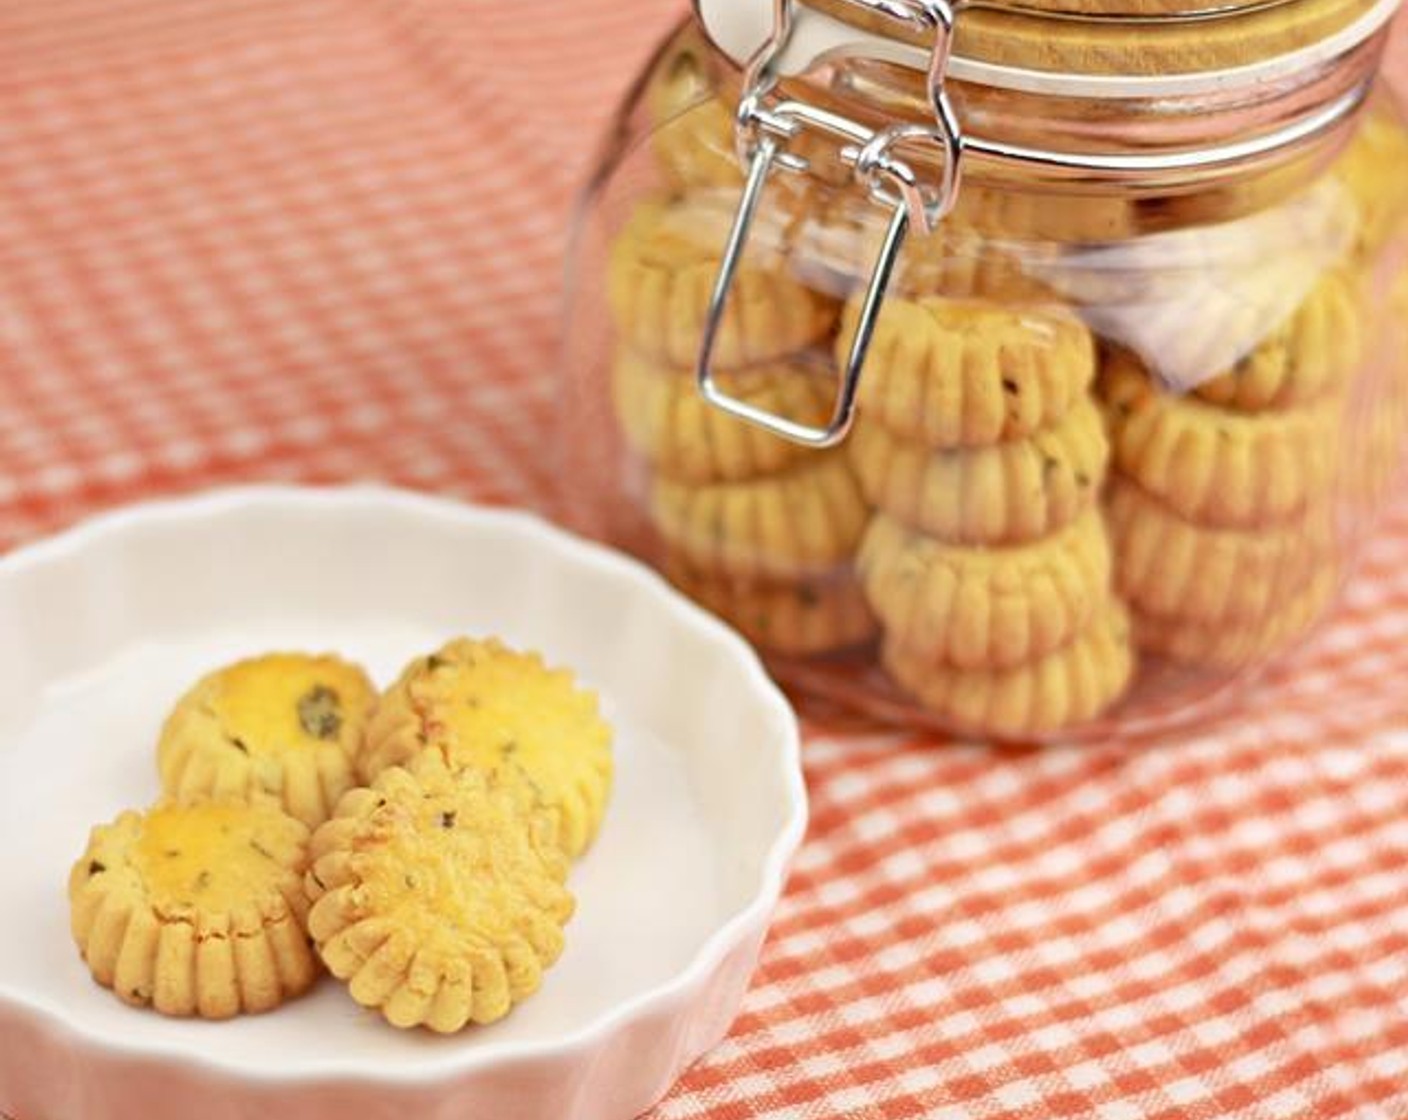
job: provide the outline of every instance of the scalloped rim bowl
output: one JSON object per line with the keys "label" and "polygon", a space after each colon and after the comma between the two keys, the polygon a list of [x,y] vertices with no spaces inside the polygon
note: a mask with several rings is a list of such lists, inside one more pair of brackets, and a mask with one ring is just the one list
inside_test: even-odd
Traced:
{"label": "scalloped rim bowl", "polygon": [[[512,1117],[516,1120],[624,1120],[652,1106],[689,1065],[723,1036],[741,1001],[807,818],[796,718],[745,642],[636,562],[567,534],[534,517],[378,488],[312,489],[253,487],[130,507],[0,559],[0,900],[0,1109],[20,1120],[210,1120]],[[599,841],[572,872],[579,910],[568,930],[568,949],[539,992],[500,1023],[448,1038],[390,1029],[325,977],[313,993],[270,1014],[217,1023],[175,1020],[125,1007],[91,981],[69,937],[64,880],[92,825],[157,796],[153,738],[169,705],[197,676],[225,660],[275,648],[333,649],[363,662],[382,684],[410,657],[457,633],[494,634],[577,670],[617,729],[617,785]]]}

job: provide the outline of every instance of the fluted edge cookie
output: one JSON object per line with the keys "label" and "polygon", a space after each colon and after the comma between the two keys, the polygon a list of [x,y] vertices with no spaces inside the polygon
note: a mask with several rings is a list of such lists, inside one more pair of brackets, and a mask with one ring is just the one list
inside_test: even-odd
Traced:
{"label": "fluted edge cookie", "polygon": [[1123,351],[1111,354],[1099,382],[1108,412],[1115,467],[1186,519],[1211,526],[1253,528],[1280,524],[1323,502],[1334,486],[1338,436],[1344,414],[1335,398],[1297,409],[1258,413],[1235,412],[1166,393]]}
{"label": "fluted edge cookie", "polygon": [[131,1006],[150,1007],[167,1016],[218,1019],[270,1010],[308,990],[319,972],[303,927],[306,903],[301,880],[307,864],[308,828],[273,805],[249,805],[238,801],[202,800],[183,805],[164,804],[146,812],[125,811],[111,823],[93,828],[86,850],[71,870],[68,886],[72,935],[95,980]]}
{"label": "fluted edge cookie", "polygon": [[1035,540],[1064,527],[1092,505],[1104,480],[1110,452],[1101,412],[1091,399],[1078,401],[1063,419],[1022,439],[982,447],[933,450],[923,444],[897,437],[867,415],[859,416],[847,444],[867,501],[916,529],[954,544],[1001,544]]}
{"label": "fluted edge cookie", "polygon": [[684,594],[728,622],[765,652],[797,656],[839,652],[860,646],[875,637],[877,623],[852,570],[843,569],[830,576],[789,581],[763,581],[733,578],[702,573],[683,559],[667,557],[664,566],[667,575]]}
{"label": "fluted edge cookie", "polygon": [[1328,564],[1315,573],[1306,584],[1265,615],[1253,621],[1216,624],[1135,612],[1134,631],[1139,649],[1186,667],[1222,672],[1245,669],[1267,661],[1290,649],[1310,632],[1332,602],[1338,587],[1338,575],[1335,566]]}
{"label": "fluted edge cookie", "polygon": [[450,641],[433,654],[413,660],[382,697],[367,730],[357,769],[367,781],[429,749],[453,768],[476,767],[490,773],[505,768],[520,770],[532,783],[555,822],[559,841],[568,856],[579,856],[589,847],[600,827],[613,783],[612,729],[602,717],[597,694],[578,684],[570,670],[547,667],[539,654],[514,650],[496,639],[476,640],[462,638]]}
{"label": "fluted edge cookie", "polygon": [[861,583],[890,643],[904,648],[909,659],[966,670],[1002,670],[1039,658],[1070,642],[1100,610],[1111,592],[1111,549],[1099,511],[1093,508],[1064,529],[1044,540],[1005,548],[953,546],[913,531],[889,515],[877,515],[866,533],[857,562]]}
{"label": "fluted edge cookie", "polygon": [[[918,298],[928,296],[975,299],[1011,307],[1045,306],[1060,302],[1043,277],[1057,262],[1060,248],[1053,243],[1024,240],[1018,235],[998,237],[983,233],[952,213],[929,234],[911,230],[895,263],[888,291],[891,297]],[[815,274],[817,285],[827,291],[854,291],[857,277],[867,276],[880,251],[889,223],[889,211],[877,207],[864,195],[846,189],[815,196],[790,225],[789,242],[797,270]]]}
{"label": "fluted edge cookie", "polygon": [[307,924],[322,960],[361,1006],[377,1009],[390,1024],[404,1029],[422,1025],[441,1034],[497,1020],[539,988],[545,970],[557,960],[564,947],[563,928],[576,906],[564,883],[568,867],[551,818],[543,812],[529,782],[516,771],[451,770],[437,752],[430,751],[382,772],[371,787],[348,791],[331,819],[314,833],[306,889],[312,903]]}
{"label": "fluted edge cookie", "polygon": [[870,513],[845,452],[839,450],[815,453],[785,472],[742,482],[692,486],[658,478],[652,488],[651,513],[658,532],[672,550],[702,571],[739,578],[786,580],[825,575],[852,560]]}
{"label": "fluted edge cookie", "polygon": [[[730,208],[693,196],[670,203],[644,202],[612,243],[607,293],[620,340],[644,357],[678,367],[692,368],[698,359],[708,309],[731,219]],[[823,338],[836,322],[836,302],[791,276],[782,257],[757,245],[752,259],[739,264],[712,355],[716,369],[723,370],[765,362],[789,355]]]}
{"label": "fluted edge cookie", "polygon": [[1333,522],[1329,508],[1321,508],[1287,525],[1255,530],[1222,529],[1192,524],[1128,481],[1112,484],[1105,504],[1115,554],[1116,586],[1121,596],[1140,612],[1213,624],[1251,623],[1278,611],[1288,596],[1333,560]]}
{"label": "fluted edge cookie", "polygon": [[1034,661],[1003,670],[965,670],[935,665],[927,656],[919,655],[890,638],[882,646],[882,662],[890,677],[923,706],[963,733],[1010,738],[1045,736],[1079,726],[1101,716],[1121,698],[1131,680],[1134,664],[1128,616],[1123,607],[1112,599],[1071,642]]}
{"label": "fluted edge cookie", "polygon": [[[706,400],[698,388],[693,371],[665,367],[626,350],[615,356],[612,372],[615,409],[628,442],[664,477],[695,484],[744,480],[783,470],[807,456],[810,449],[729,414]],[[823,426],[830,416],[838,386],[825,374],[799,361],[775,363],[717,375],[718,386],[732,397],[801,423]]]}
{"label": "fluted edge cookie", "polygon": [[[1095,347],[1089,331],[1073,314],[1057,310],[1018,310],[971,300],[888,298],[879,315],[857,394],[862,409],[895,434],[937,448],[983,445],[1027,436],[1058,421],[1086,396],[1096,371]],[[845,361],[859,314],[859,301],[855,298],[846,305],[836,351],[839,361]]]}
{"label": "fluted edge cookie", "polygon": [[181,697],[164,725],[157,747],[158,768],[164,792],[177,800],[209,796],[274,801],[311,828],[324,821],[342,794],[354,784],[353,762],[376,697],[375,687],[361,668],[336,656],[279,653],[240,661],[206,675]]}
{"label": "fluted edge cookie", "polygon": [[1230,369],[1195,386],[1195,395],[1212,404],[1247,412],[1291,408],[1317,401],[1344,387],[1363,358],[1365,329],[1362,292],[1348,273],[1338,270],[1327,273],[1288,319],[1266,337]]}
{"label": "fluted edge cookie", "polygon": [[733,151],[733,114],[721,100],[712,94],[704,60],[707,46],[702,36],[689,29],[675,36],[658,58],[644,92],[645,106],[653,127],[650,144],[666,179],[679,186],[730,186],[738,190],[744,178]]}

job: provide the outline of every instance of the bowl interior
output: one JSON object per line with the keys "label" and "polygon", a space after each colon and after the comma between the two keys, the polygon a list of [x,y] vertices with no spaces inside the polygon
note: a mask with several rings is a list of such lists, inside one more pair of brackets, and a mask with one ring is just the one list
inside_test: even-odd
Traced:
{"label": "bowl interior", "polygon": [[[0,564],[0,895],[11,918],[0,926],[0,998],[19,1001],[92,1038],[142,1051],[211,1060],[255,1074],[314,1075],[374,1069],[413,1075],[447,1063],[569,1041],[602,1020],[689,978],[729,924],[769,893],[800,833],[804,805],[792,715],[740,640],[681,600],[644,569],[519,515],[493,513],[381,491],[313,492],[259,489],[121,514]],[[411,657],[458,633],[495,634],[571,667],[597,691],[617,733],[617,784],[602,835],[571,875],[579,910],[568,930],[568,949],[539,993],[499,1024],[451,1038],[393,1031],[325,978],[312,995],[269,1014],[217,1024],[172,1020],[127,1008],[92,982],[69,937],[65,882],[90,827],[157,796],[154,739],[170,705],[201,673],[227,660],[271,649],[335,650],[360,661],[383,684]]]}

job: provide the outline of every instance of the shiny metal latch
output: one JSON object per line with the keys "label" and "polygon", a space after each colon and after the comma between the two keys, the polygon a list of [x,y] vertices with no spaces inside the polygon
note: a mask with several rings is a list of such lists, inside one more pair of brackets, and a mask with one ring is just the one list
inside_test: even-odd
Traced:
{"label": "shiny metal latch", "polygon": [[[740,164],[748,170],[745,185],[726,243],[707,312],[696,371],[699,391],[714,406],[795,442],[816,447],[832,447],[844,439],[852,423],[859,378],[896,261],[911,227],[931,233],[951,210],[959,188],[965,139],[944,87],[957,7],[943,0],[848,0],[857,6],[933,37],[927,79],[934,124],[897,124],[877,131],[806,102],[776,98],[778,61],[792,34],[798,0],[774,0],[772,32],[748,63],[735,120],[735,136]],[[789,146],[804,131],[818,133],[838,142],[837,155],[874,202],[892,212],[870,275],[831,415],[824,427],[799,423],[728,395],[718,385],[711,365],[731,288],[765,189],[773,172],[807,174],[810,162]],[[923,181],[903,152],[921,145],[938,149],[938,181]]]}

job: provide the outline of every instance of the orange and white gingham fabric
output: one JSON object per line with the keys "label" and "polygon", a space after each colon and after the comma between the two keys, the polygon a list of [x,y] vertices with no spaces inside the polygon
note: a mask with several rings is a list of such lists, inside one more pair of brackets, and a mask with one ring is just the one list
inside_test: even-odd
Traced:
{"label": "orange and white gingham fabric", "polygon": [[[495,502],[544,505],[551,489],[549,430],[560,255],[569,201],[614,98],[678,9],[654,0],[48,0],[0,5],[0,548],[14,546],[116,502],[239,480],[382,480]],[[835,723],[812,726],[806,754],[815,818],[754,987],[730,1038],[689,1073],[654,1115],[662,1120],[767,1117],[984,1120],[1084,1116],[1112,1120],[1408,1116],[1408,688],[1408,500],[1379,537],[1338,621],[1255,692],[1239,712],[1188,741],[1013,752],[908,739]]]}

